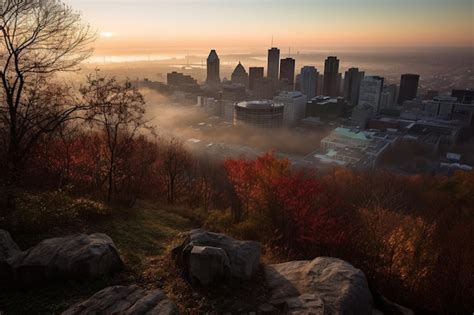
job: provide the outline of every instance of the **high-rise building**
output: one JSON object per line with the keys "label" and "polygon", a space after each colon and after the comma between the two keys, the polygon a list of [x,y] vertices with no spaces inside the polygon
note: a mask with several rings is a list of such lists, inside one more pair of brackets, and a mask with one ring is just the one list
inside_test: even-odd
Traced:
{"label": "high-rise building", "polygon": [[380,100],[384,82],[384,78],[376,76],[368,76],[362,80],[361,85],[358,105],[362,105],[366,104],[372,107],[374,113],[378,113],[380,105]]}
{"label": "high-rise building", "polygon": [[274,97],[274,103],[279,104],[284,104],[284,124],[288,126],[292,126],[298,124],[300,120],[305,117],[307,99],[306,95],[305,95],[300,92],[294,91],[289,92],[285,91]]}
{"label": "high-rise building", "polygon": [[290,90],[292,90],[294,86],[295,76],[295,59],[289,57],[281,60],[280,69],[280,80],[286,84],[287,84]]}
{"label": "high-rise building", "polygon": [[389,85],[385,85],[383,88],[381,96],[380,104],[379,108],[382,109],[388,109],[393,108],[395,104],[396,106],[397,94],[397,85],[393,84]]}
{"label": "high-rise building", "polygon": [[319,74],[317,70],[314,66],[306,66],[301,69],[300,80],[300,91],[307,96],[308,99],[312,99],[316,96],[317,86],[318,82]]}
{"label": "high-rise building", "polygon": [[268,50],[268,58],[267,77],[270,79],[277,81],[279,77],[280,54],[280,50],[277,48],[272,48]]}
{"label": "high-rise building", "polygon": [[277,86],[276,86],[278,82],[268,78],[260,78],[255,80],[254,84],[253,97],[257,99],[273,99]]}
{"label": "high-rise building", "polygon": [[401,105],[406,101],[414,100],[417,96],[418,87],[420,76],[416,74],[403,74],[401,77],[400,87],[399,94],[398,103]]}
{"label": "high-rise building", "polygon": [[338,96],[339,87],[338,85],[339,63],[339,59],[334,56],[330,56],[325,60],[324,79],[324,89],[323,93],[327,96],[335,97]]}
{"label": "high-rise building", "polygon": [[240,84],[246,87],[248,87],[249,83],[249,76],[245,69],[243,65],[239,62],[232,74],[231,76],[231,80],[233,84],[234,83]]}
{"label": "high-rise building", "polygon": [[348,102],[351,106],[355,106],[358,104],[360,89],[361,81],[364,79],[365,73],[358,70],[358,68],[351,68],[345,72],[344,81],[344,91],[343,96]]}
{"label": "high-rise building", "polygon": [[220,77],[220,61],[218,56],[215,50],[213,48],[210,53],[207,59],[207,75],[206,84],[211,85],[219,84],[221,82]]}
{"label": "high-rise building", "polygon": [[255,87],[255,81],[264,77],[264,68],[262,67],[250,67],[249,70],[249,89],[253,91]]}

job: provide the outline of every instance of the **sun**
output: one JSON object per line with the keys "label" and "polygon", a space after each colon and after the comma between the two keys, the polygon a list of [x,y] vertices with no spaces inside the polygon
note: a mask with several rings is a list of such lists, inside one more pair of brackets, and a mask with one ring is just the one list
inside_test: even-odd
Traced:
{"label": "sun", "polygon": [[112,38],[115,34],[112,32],[101,32],[100,35],[101,38],[105,38],[108,39]]}

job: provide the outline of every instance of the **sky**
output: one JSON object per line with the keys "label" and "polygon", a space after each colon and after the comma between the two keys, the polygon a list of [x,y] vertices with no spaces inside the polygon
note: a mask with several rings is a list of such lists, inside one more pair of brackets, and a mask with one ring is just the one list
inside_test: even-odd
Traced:
{"label": "sky", "polygon": [[275,46],[303,49],[341,47],[443,47],[474,46],[474,0],[469,0],[63,0],[82,13],[84,18],[99,35],[95,49],[100,52],[117,53],[148,53],[154,50],[172,49],[189,51],[205,47],[227,48],[240,47],[267,47],[271,45],[273,36]]}

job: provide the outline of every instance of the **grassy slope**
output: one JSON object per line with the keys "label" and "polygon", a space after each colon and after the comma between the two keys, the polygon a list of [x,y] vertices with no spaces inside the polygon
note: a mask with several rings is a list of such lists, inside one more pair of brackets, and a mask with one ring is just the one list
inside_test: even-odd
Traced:
{"label": "grassy slope", "polygon": [[15,239],[23,250],[45,238],[81,232],[90,233],[107,233],[114,241],[127,267],[125,271],[112,276],[94,280],[87,279],[62,282],[44,287],[18,291],[9,290],[5,292],[0,292],[0,309],[8,314],[47,314],[60,312],[75,302],[82,301],[106,286],[113,285],[124,285],[135,283],[150,288],[163,286],[161,274],[163,269],[157,266],[172,245],[179,233],[192,229],[191,222],[179,215],[172,209],[147,203],[140,203],[132,210],[117,210],[113,219],[90,226],[79,227],[65,231],[57,231],[41,235],[14,235]]}

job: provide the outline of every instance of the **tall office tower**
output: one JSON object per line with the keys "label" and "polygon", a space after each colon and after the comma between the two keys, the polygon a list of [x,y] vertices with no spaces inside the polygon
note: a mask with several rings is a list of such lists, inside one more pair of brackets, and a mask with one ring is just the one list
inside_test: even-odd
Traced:
{"label": "tall office tower", "polygon": [[376,76],[368,76],[362,80],[361,85],[358,105],[368,105],[372,107],[374,113],[378,113],[380,105],[380,101],[384,82],[384,78]]}
{"label": "tall office tower", "polygon": [[218,84],[221,82],[220,77],[220,61],[218,56],[215,50],[211,50],[211,51],[207,59],[207,75],[206,84],[211,84],[209,85]]}
{"label": "tall office tower", "polygon": [[316,68],[312,66],[305,66],[301,69],[300,80],[300,90],[303,94],[307,96],[308,100],[310,100],[316,96],[317,86],[319,74]]}
{"label": "tall office tower", "polygon": [[399,94],[398,102],[401,106],[405,101],[415,99],[417,96],[418,87],[420,76],[415,74],[403,74],[401,77],[400,87]]}
{"label": "tall office tower", "polygon": [[324,86],[324,76],[323,74],[319,74],[317,85],[316,95],[318,96],[323,94]]}
{"label": "tall office tower", "polygon": [[267,76],[268,78],[277,81],[279,77],[279,73],[280,55],[280,50],[277,48],[272,48],[268,50],[268,57]]}
{"label": "tall office tower", "polygon": [[294,86],[295,76],[295,59],[291,58],[286,58],[281,60],[280,69],[280,80],[286,83],[287,84],[289,89],[292,90]]}
{"label": "tall office tower", "polygon": [[325,60],[324,79],[324,92],[323,90],[324,95],[334,97],[338,96],[339,87],[338,85],[339,63],[339,59],[334,56],[330,56]]}
{"label": "tall office tower", "polygon": [[237,83],[242,85],[246,87],[248,87],[249,83],[249,76],[242,64],[239,61],[239,63],[236,67],[231,76],[231,79],[232,83]]}
{"label": "tall office tower", "polygon": [[262,67],[250,67],[249,70],[249,89],[253,91],[255,87],[255,81],[264,77],[264,68]]}
{"label": "tall office tower", "polygon": [[358,68],[351,68],[345,72],[344,81],[344,91],[343,96],[348,102],[351,106],[355,106],[358,104],[360,89],[361,81],[364,79],[365,73],[358,70]]}

